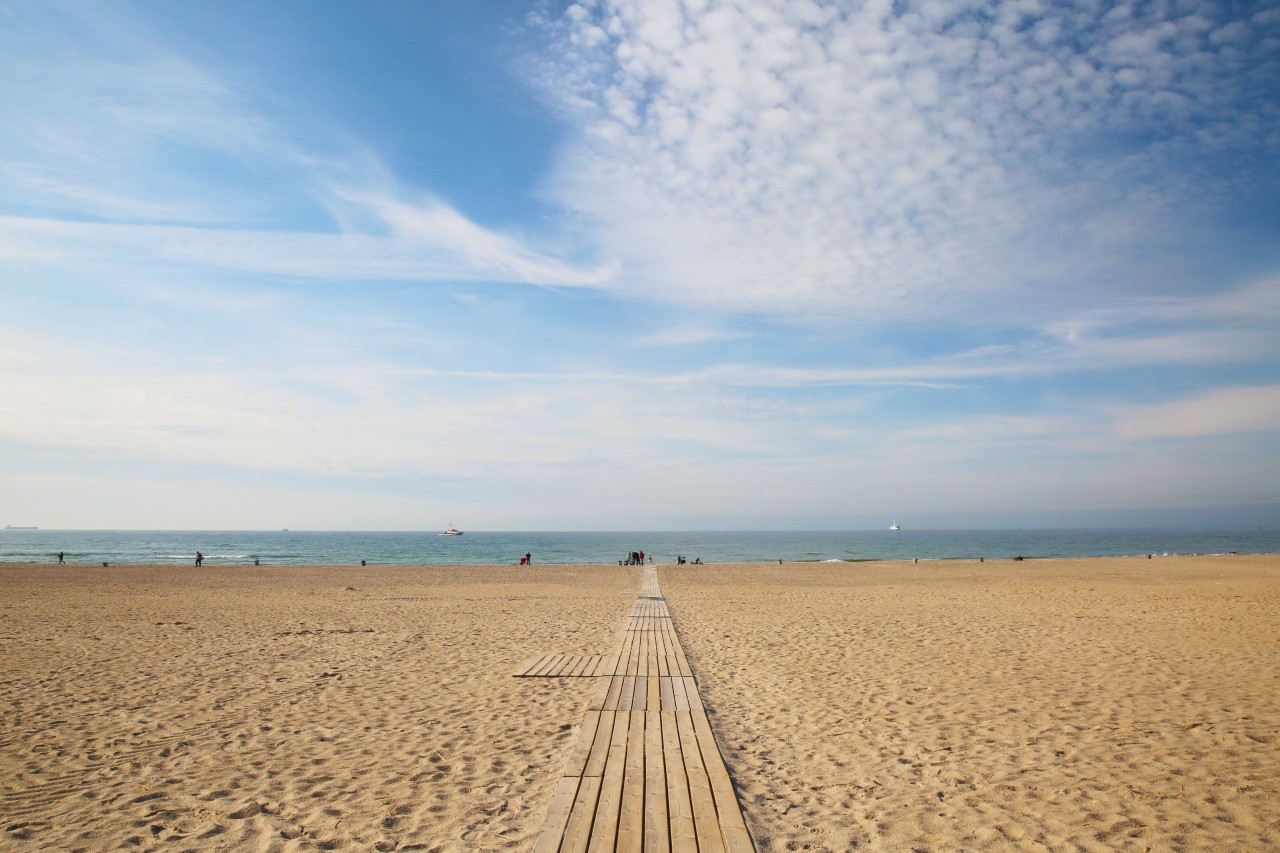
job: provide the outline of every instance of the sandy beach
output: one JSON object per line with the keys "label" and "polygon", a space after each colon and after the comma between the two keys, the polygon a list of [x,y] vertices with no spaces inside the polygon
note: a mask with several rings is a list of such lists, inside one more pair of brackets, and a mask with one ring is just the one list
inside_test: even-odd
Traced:
{"label": "sandy beach", "polygon": [[[1280,556],[843,564],[660,566],[659,577],[759,850],[1256,850],[1280,847]],[[536,837],[593,688],[592,680],[511,678],[522,661],[544,652],[608,652],[640,586],[640,569],[616,566],[454,567],[119,567],[0,565],[0,850],[528,850]]]}
{"label": "sandy beach", "polygon": [[900,563],[837,567],[712,567],[663,571],[663,587],[742,798],[748,824],[760,850],[988,851],[993,850],[1264,850],[1280,844],[1280,557],[1193,558]]}

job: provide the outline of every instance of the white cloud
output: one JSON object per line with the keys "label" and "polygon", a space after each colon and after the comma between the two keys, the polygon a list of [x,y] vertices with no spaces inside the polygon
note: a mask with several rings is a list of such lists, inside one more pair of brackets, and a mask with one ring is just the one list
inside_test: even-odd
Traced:
{"label": "white cloud", "polygon": [[[561,58],[547,87],[584,134],[565,154],[550,187],[556,199],[593,221],[608,252],[623,259],[629,288],[647,296],[779,314],[862,316],[943,314],[987,293],[1129,277],[1128,287],[1159,289],[1158,274],[1131,257],[1154,247],[1177,246],[1200,175],[1171,173],[1185,164],[1170,158],[1206,134],[1218,137],[1217,147],[1274,142],[1274,116],[1246,129],[1237,94],[1223,82],[1235,71],[1229,60],[1211,50],[1210,37],[1233,23],[1159,7],[1124,7],[1100,24],[1090,4],[800,4],[761,0],[722,0],[691,8],[672,0],[604,0],[575,7],[559,24]],[[1115,151],[1114,139],[1165,138]]]}
{"label": "white cloud", "polygon": [[1168,438],[1191,438],[1249,432],[1280,430],[1280,385],[1219,388],[1156,404],[1126,407],[1117,410],[1117,433],[1123,438],[1133,440]]}
{"label": "white cloud", "polygon": [[0,73],[7,81],[0,99],[0,211],[0,261],[41,261],[67,266],[120,261],[150,266],[159,261],[188,266],[324,279],[481,280],[564,286],[599,285],[614,276],[614,266],[567,261],[467,218],[445,201],[405,190],[369,149],[319,116],[307,116],[304,133],[295,124],[297,109],[273,102],[268,86],[238,78],[236,69],[214,71],[178,55],[127,9],[74,5],[29,6],[0,37]]}
{"label": "white cloud", "polygon": [[420,208],[397,204],[398,229],[409,223],[413,226],[391,236],[357,234],[97,223],[0,216],[0,260],[40,260],[64,266],[89,261],[165,262],[206,268],[326,279],[479,280],[567,286],[598,285],[617,274],[614,266],[577,266],[524,247],[515,240],[475,225],[447,206],[439,203]]}
{"label": "white cloud", "polygon": [[[850,511],[874,510],[876,500],[930,509],[959,509],[980,499],[992,506],[1060,506],[1068,498],[1093,506],[1152,505],[1174,492],[1229,498],[1234,488],[1266,496],[1275,466],[1273,452],[1214,459],[1213,438],[1280,427],[1280,386],[1234,387],[1142,406],[1060,398],[1004,414],[949,411],[945,402],[919,413],[884,406],[881,385],[977,383],[979,370],[1015,369],[1017,348],[972,353],[980,368],[938,363],[856,372],[735,365],[667,373],[440,370],[389,365],[360,351],[357,334],[324,338],[322,349],[282,359],[257,347],[228,347],[219,360],[161,359],[150,353],[7,330],[0,367],[0,444],[30,457],[58,458],[58,469],[101,481],[93,493],[111,495],[111,470],[154,491],[176,476],[227,478],[248,501],[260,492],[312,483],[308,513],[342,505],[342,496],[418,483],[415,511],[462,512],[487,519],[523,518],[538,527],[598,517],[652,519],[656,509],[690,518],[712,506],[727,516],[740,512],[826,513],[847,503]],[[371,494],[381,511],[362,523],[374,526],[413,522],[393,501]],[[1162,453],[1149,438],[1186,437],[1177,454]],[[790,389],[856,385],[835,394],[791,395]],[[166,509],[134,516],[190,525]],[[225,506],[199,523],[216,526],[229,510]],[[42,488],[56,488],[61,475],[51,470]],[[1207,490],[1198,484],[1212,473],[1215,484]]]}

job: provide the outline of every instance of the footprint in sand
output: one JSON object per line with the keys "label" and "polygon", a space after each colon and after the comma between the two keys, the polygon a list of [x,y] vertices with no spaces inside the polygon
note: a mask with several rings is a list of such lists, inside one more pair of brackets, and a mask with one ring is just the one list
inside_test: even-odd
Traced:
{"label": "footprint in sand", "polygon": [[252,801],[243,805],[228,815],[229,819],[240,820],[249,818],[259,814],[263,811],[261,804]]}

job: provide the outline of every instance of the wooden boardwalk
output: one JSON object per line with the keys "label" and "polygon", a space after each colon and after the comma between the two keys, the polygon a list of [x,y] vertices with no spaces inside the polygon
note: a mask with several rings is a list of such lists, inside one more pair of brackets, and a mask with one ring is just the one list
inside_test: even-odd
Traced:
{"label": "wooden boardwalk", "polygon": [[617,652],[612,655],[544,655],[515,674],[526,677],[584,675],[591,667],[599,683],[534,849],[535,853],[573,853],[580,851],[669,851],[676,853],[736,853],[755,850],[685,655],[676,635],[653,567],[646,567],[641,593],[620,632]]}
{"label": "wooden boardwalk", "polygon": [[612,672],[615,665],[613,658],[601,654],[588,655],[546,654],[531,660],[515,673],[515,677],[596,677]]}

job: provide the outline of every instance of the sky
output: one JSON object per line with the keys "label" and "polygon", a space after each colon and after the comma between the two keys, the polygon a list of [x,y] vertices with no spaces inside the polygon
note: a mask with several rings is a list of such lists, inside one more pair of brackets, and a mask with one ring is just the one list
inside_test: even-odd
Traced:
{"label": "sky", "polygon": [[1280,7],[1273,3],[834,0],[457,0],[311,3],[304,0],[8,0],[0,5],[0,523],[54,528],[479,530],[821,529],[1159,524],[1280,524]]}

